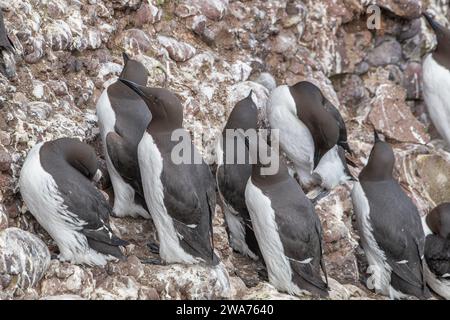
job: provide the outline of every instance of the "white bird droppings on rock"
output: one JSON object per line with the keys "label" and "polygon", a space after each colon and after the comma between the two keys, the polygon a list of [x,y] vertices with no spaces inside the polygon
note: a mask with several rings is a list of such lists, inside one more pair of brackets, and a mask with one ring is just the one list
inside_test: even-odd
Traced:
{"label": "white bird droppings on rock", "polygon": [[0,231],[0,298],[4,295],[7,297],[13,294],[18,290],[23,290],[35,286],[43,276],[49,265],[50,261],[50,253],[45,243],[36,236],[26,231],[14,227]]}

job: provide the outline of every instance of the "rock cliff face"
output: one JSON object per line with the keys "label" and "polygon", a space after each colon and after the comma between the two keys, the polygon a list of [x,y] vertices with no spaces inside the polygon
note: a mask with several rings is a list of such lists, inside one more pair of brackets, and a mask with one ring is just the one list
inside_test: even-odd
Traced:
{"label": "rock cliff face", "polygon": [[[95,146],[102,158],[95,113],[95,104],[104,87],[119,75],[122,65],[121,55],[123,50],[145,64],[150,73],[150,85],[167,87],[176,93],[184,105],[185,125],[194,135],[195,143],[209,160],[214,159],[215,136],[220,132],[232,107],[252,89],[264,123],[264,109],[270,89],[277,85],[309,79],[321,88],[329,100],[339,108],[348,127],[350,147],[355,151],[356,176],[367,159],[372,145],[372,127],[377,128],[393,146],[397,158],[395,174],[422,214],[442,201],[450,201],[450,154],[431,124],[422,98],[421,81],[421,60],[434,46],[434,37],[420,17],[421,11],[432,10],[447,26],[449,17],[448,2],[443,0],[276,0],[272,1],[176,0],[0,0],[8,33],[17,50],[16,56],[3,51],[0,57],[3,72],[0,76],[0,299],[131,299],[220,298],[224,297],[258,299],[292,298],[275,291],[256,271],[262,266],[232,252],[229,247],[221,211],[218,205],[214,226],[216,248],[230,276],[230,287],[219,280],[216,271],[198,267],[144,265],[139,258],[151,257],[145,243],[156,235],[151,222],[138,219],[113,219],[112,224],[118,235],[132,243],[127,249],[128,262],[111,263],[105,268],[92,268],[59,262],[54,255],[57,251],[55,244],[37,223],[22,202],[17,186],[20,169],[27,152],[36,142],[65,136],[78,137]],[[349,185],[337,188],[315,207],[324,226],[325,260],[329,273],[332,299],[380,299],[365,289],[365,259],[358,245],[358,235],[354,230]],[[380,11],[378,29],[368,29],[368,22],[373,21],[378,7]],[[100,187],[110,192],[109,182],[105,180]]]}

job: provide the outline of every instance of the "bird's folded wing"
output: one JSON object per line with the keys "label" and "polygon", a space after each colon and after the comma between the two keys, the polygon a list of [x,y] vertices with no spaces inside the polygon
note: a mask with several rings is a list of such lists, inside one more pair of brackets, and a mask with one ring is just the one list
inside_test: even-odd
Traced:
{"label": "bird's folded wing", "polygon": [[107,151],[112,163],[122,178],[131,185],[132,185],[141,197],[143,197],[143,192],[140,181],[140,175],[138,162],[136,156],[136,152],[133,152],[130,147],[122,137],[118,134],[114,132],[109,132],[106,138]]}

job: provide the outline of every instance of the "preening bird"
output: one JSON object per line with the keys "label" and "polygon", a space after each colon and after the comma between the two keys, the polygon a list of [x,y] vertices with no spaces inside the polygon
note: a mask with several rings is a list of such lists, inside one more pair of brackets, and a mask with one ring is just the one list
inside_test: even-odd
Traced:
{"label": "preening bird", "polygon": [[121,251],[120,247],[129,243],[115,236],[109,224],[109,218],[112,210],[107,201],[98,189],[92,184],[91,180],[98,180],[101,176],[95,152],[91,147],[76,139],[62,138],[53,141],[37,143],[29,152],[21,170],[19,182],[20,190],[23,199],[33,216],[55,241],[60,251],[59,258],[63,261],[68,261],[79,264],[96,265],[104,265],[110,260],[125,258]]}
{"label": "preening bird", "polygon": [[346,162],[344,150],[351,151],[347,141],[347,133],[345,124],[339,112],[324,96],[318,87],[308,81],[303,81],[291,86],[283,85],[276,88],[271,94],[267,109],[268,117],[271,128],[279,130],[279,143],[282,149],[293,163],[302,186],[308,188],[314,185],[319,185],[323,188],[329,190],[346,181],[353,180]]}

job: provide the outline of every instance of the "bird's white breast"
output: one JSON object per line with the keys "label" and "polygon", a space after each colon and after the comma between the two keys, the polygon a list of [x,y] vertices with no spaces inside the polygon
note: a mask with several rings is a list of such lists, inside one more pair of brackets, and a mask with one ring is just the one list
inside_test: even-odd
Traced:
{"label": "bird's white breast", "polygon": [[424,97],[431,119],[441,136],[445,139],[448,144],[450,144],[450,71],[436,62],[431,53],[429,54],[424,61],[423,66],[423,87]]}
{"label": "bird's white breast", "polygon": [[97,103],[96,107],[96,111],[98,119],[98,123],[100,128],[100,132],[103,142],[105,142],[106,136],[109,132],[115,132],[114,128],[115,126],[116,118],[115,113],[111,105],[108,95],[108,89],[106,88],[102,93]]}
{"label": "bird's white breast", "polygon": [[296,105],[287,85],[278,86],[272,93],[268,105],[268,117],[271,128],[279,130],[279,142],[282,149],[295,164],[297,168],[300,172],[301,178],[311,175],[314,164],[313,160],[314,154],[314,143],[313,138],[309,130],[302,121],[298,118]]}
{"label": "bird's white breast", "polygon": [[320,160],[318,165],[313,171],[320,176],[322,183],[322,187],[330,190],[344,181],[348,180],[350,177],[346,174],[345,169],[345,165],[339,155],[338,150],[338,145],[336,145],[326,153]]}

